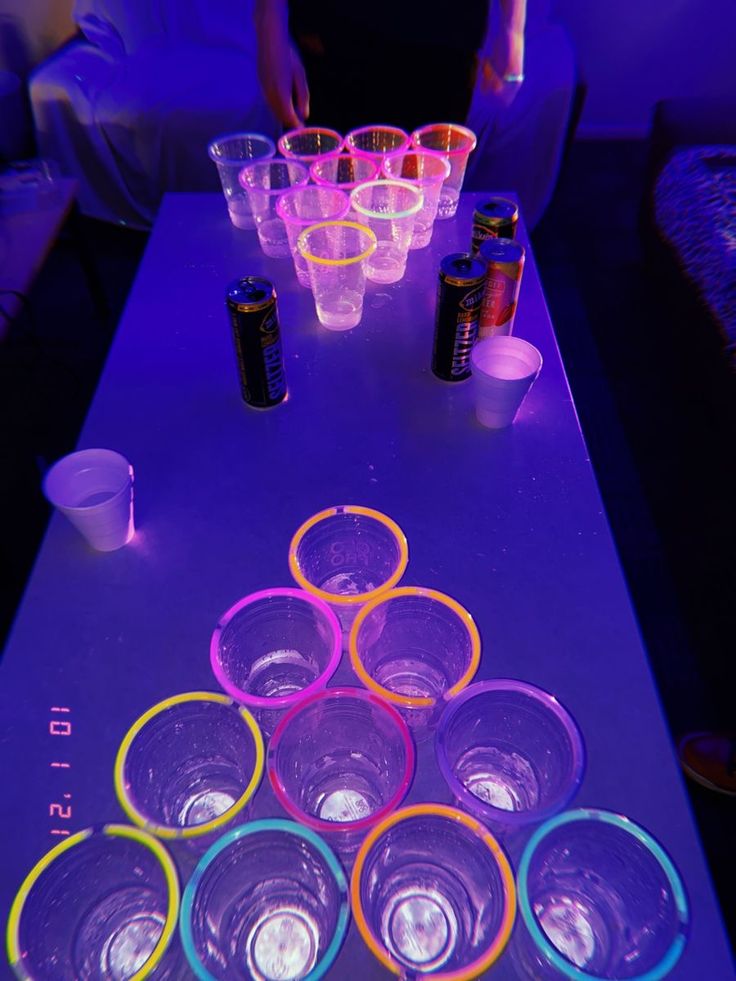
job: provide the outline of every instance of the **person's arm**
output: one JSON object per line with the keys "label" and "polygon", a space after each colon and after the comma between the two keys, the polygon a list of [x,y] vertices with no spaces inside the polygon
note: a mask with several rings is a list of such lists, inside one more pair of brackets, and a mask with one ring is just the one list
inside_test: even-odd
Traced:
{"label": "person's arm", "polygon": [[301,60],[289,34],[287,0],[254,0],[254,22],[257,40],[257,59],[258,73],[267,103],[278,120],[287,127],[300,127],[309,115],[309,94],[306,76]]}
{"label": "person's arm", "polygon": [[499,0],[500,10],[500,22],[498,30],[490,46],[490,50],[482,60],[480,68],[481,84],[486,90],[490,89],[498,93],[506,86],[518,86],[524,80],[524,57],[526,14],[527,0]]}

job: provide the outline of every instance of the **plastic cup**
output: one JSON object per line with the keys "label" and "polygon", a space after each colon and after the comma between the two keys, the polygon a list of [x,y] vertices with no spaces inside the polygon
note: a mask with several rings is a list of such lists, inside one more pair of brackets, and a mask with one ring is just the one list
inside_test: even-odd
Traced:
{"label": "plastic cup", "polygon": [[516,903],[513,875],[506,855],[491,833],[473,818],[453,808],[435,804],[421,804],[396,811],[371,830],[358,851],[351,879],[351,903],[358,930],[373,955],[391,972],[402,977],[425,977],[461,981],[478,977],[498,960],[508,941],[514,923]]}
{"label": "plastic cup", "polygon": [[351,154],[333,153],[318,158],[310,165],[310,178],[316,184],[324,186],[336,187],[347,192],[360,184],[377,179],[380,172],[380,163],[370,158]]}
{"label": "plastic cup", "polygon": [[539,374],[542,366],[542,355],[531,343],[512,335],[494,335],[477,342],[471,353],[471,363],[476,417],[481,424],[492,429],[505,428],[513,423],[525,398]]}
{"label": "plastic cup", "polygon": [[409,183],[391,180],[366,182],[352,190],[350,195],[351,207],[358,220],[373,231],[377,239],[377,247],[366,263],[366,276],[371,281],[384,284],[397,282],[403,277],[416,218],[423,205],[423,193],[421,189]]}
{"label": "plastic cup", "polygon": [[198,691],[170,697],[156,704],[139,717],[128,730],[118,750],[114,772],[115,788],[119,803],[131,821],[163,840],[205,841],[234,821],[244,819],[260,782],[264,767],[264,748],[261,733],[251,714],[222,694]]}
{"label": "plastic cup", "polygon": [[284,716],[269,743],[268,758],[269,780],[277,798],[289,815],[318,833],[343,856],[352,855],[369,829],[399,805],[408,791],[414,773],[415,753],[409,730],[398,712],[387,703],[361,688],[330,688],[311,696]]}
{"label": "plastic cup", "polygon": [[299,585],[330,605],[337,615],[344,631],[348,631],[360,607],[393,587],[401,578],[408,563],[408,544],[403,531],[392,519],[377,510],[355,505],[344,505],[325,509],[313,515],[299,527],[292,539],[289,548],[289,566],[292,576]]}
{"label": "plastic cup", "polygon": [[350,329],[358,325],[362,318],[367,265],[377,246],[376,236],[370,229],[353,221],[320,222],[305,229],[297,240],[297,249],[307,269],[318,319],[323,326],[330,330],[340,331]]}
{"label": "plastic cup", "polygon": [[449,702],[439,722],[435,745],[439,768],[458,806],[471,813],[497,834],[506,834],[545,820],[566,807],[579,788],[585,768],[585,752],[581,734],[573,718],[554,696],[531,684],[509,679],[496,679],[471,685]]}
{"label": "plastic cup", "polygon": [[183,947],[191,968],[198,979],[256,978],[267,981],[308,978],[315,981],[329,970],[342,944],[348,925],[347,883],[341,867],[329,848],[310,830],[286,820],[272,819],[252,822],[229,832],[216,842],[201,859],[184,891],[180,927]]}
{"label": "plastic cup", "polygon": [[385,155],[391,152],[407,149],[410,144],[410,137],[405,131],[397,127],[384,125],[371,125],[352,130],[346,135],[345,146],[351,154],[368,157],[380,165]]}
{"label": "plastic cup", "polygon": [[78,978],[145,979],[156,969],[156,978],[180,977],[179,949],[175,933],[180,901],[179,885],[174,864],[161,843],[143,831],[124,825],[109,824],[75,833],[50,850],[27,875],[12,904],[7,929],[7,951],[14,973],[24,981],[65,981]]}
{"label": "plastic cup", "polygon": [[309,273],[306,261],[298,250],[297,243],[300,234],[309,226],[325,221],[338,221],[344,218],[348,211],[350,204],[348,194],[338,188],[308,185],[293,188],[283,193],[279,198],[276,206],[277,214],[284,223],[298,281],[304,287],[311,288]]}
{"label": "plastic cup", "polygon": [[296,159],[308,167],[314,161],[327,154],[338,152],[343,148],[343,138],[335,130],[321,127],[304,127],[295,129],[283,134],[278,141],[279,152],[286,158]]}
{"label": "plastic cup", "polygon": [[392,153],[385,157],[382,164],[382,172],[388,179],[395,179],[411,183],[419,188],[423,194],[423,204],[415,219],[410,249],[419,249],[427,246],[431,240],[434,223],[437,213],[441,189],[450,172],[450,163],[439,154],[418,150]]}
{"label": "plastic cup", "polygon": [[239,182],[239,174],[243,167],[250,162],[272,158],[275,154],[276,149],[272,140],[265,135],[253,133],[236,133],[218,137],[209,144],[208,151],[211,160],[216,164],[231,221],[235,227],[242,229],[255,229],[255,223],[246,191]]}
{"label": "plastic cup", "polygon": [[99,551],[113,551],[127,544],[135,534],[133,499],[133,468],[127,459],[117,452],[107,449],[89,449],[72,453],[62,458],[51,467],[44,479],[44,493],[49,502],[70,520],[85,538],[91,547]]}
{"label": "plastic cup", "polygon": [[238,178],[242,187],[246,189],[262,251],[268,256],[274,258],[288,257],[291,253],[285,225],[276,212],[277,199],[290,187],[307,185],[309,177],[307,167],[295,160],[270,160],[247,166],[241,170]]}
{"label": "plastic cup", "polygon": [[539,827],[530,839],[520,861],[517,879],[520,917],[512,948],[514,961],[532,977],[542,979],[644,979],[654,981],[667,975],[678,961],[686,945],[689,926],[689,909],[684,887],[675,866],[660,844],[644,829],[626,817],[603,810],[585,808],[564,812]]}
{"label": "plastic cup", "polygon": [[466,127],[451,123],[437,123],[420,127],[412,133],[411,140],[413,146],[419,149],[437,152],[441,154],[448,160],[451,170],[441,189],[437,215],[438,219],[452,218],[456,214],[468,159],[477,142],[475,134]]}
{"label": "plastic cup", "polygon": [[210,651],[211,666],[219,684],[235,700],[248,706],[256,715],[263,730],[270,734],[285,711],[325,686],[339,665],[342,647],[340,626],[334,613],[323,600],[306,591],[285,587],[255,592],[241,599],[221,616],[211,638]]}
{"label": "plastic cup", "polygon": [[470,614],[457,601],[439,591],[417,587],[401,587],[385,592],[366,603],[356,616],[348,639],[351,665],[363,685],[397,707],[417,736],[436,724],[446,702],[464,689],[476,673],[480,659],[481,645],[479,632]]}

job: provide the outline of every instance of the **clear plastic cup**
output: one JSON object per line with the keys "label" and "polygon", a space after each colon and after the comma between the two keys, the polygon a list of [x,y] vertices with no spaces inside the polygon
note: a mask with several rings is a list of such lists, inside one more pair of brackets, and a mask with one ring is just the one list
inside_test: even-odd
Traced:
{"label": "clear plastic cup", "polygon": [[286,158],[295,159],[309,167],[312,162],[327,154],[338,153],[342,150],[344,140],[341,135],[334,130],[322,127],[301,127],[285,133],[278,139],[278,150]]}
{"label": "clear plastic cup", "polygon": [[278,215],[284,223],[298,281],[304,287],[311,288],[309,273],[306,261],[298,250],[297,243],[300,233],[310,226],[325,221],[339,221],[345,217],[350,207],[348,194],[338,188],[310,185],[289,189],[278,198],[276,209]]}
{"label": "clear plastic cup", "polygon": [[132,466],[124,456],[109,449],[88,449],[69,454],[55,463],[46,474],[43,487],[45,496],[54,507],[67,517],[93,548],[99,551],[114,551],[126,545],[135,534],[133,492],[134,475]]}
{"label": "clear plastic cup", "polygon": [[368,157],[380,165],[385,155],[391,152],[407,149],[410,144],[410,137],[405,131],[395,126],[383,125],[370,125],[355,129],[348,133],[345,139],[345,147],[351,154]]}
{"label": "clear plastic cup", "polygon": [[353,154],[333,153],[316,159],[310,166],[310,178],[316,184],[324,186],[336,187],[347,192],[360,184],[377,179],[380,172],[380,163],[368,157],[358,156]]}
{"label": "clear plastic cup", "polygon": [[272,140],[265,135],[254,133],[234,133],[218,137],[209,144],[208,151],[211,160],[216,164],[231,221],[235,227],[242,229],[255,229],[255,223],[246,191],[239,182],[239,174],[243,167],[252,161],[271,159],[275,154],[276,149]]}
{"label": "clear plastic cup", "polygon": [[387,178],[409,182],[420,188],[423,194],[423,204],[415,219],[410,249],[425,248],[431,240],[434,223],[437,213],[441,189],[450,172],[450,163],[439,154],[418,150],[387,154],[382,163],[382,172]]}
{"label": "clear plastic cup", "polygon": [[309,179],[308,168],[296,160],[271,160],[247,166],[241,170],[238,178],[242,187],[246,189],[261,247],[266,255],[273,258],[289,257],[291,253],[285,225],[276,212],[276,206],[279,196],[291,187],[306,185]]}
{"label": "clear plastic cup", "polygon": [[211,638],[210,651],[211,666],[219,684],[233,698],[254,711],[264,732],[271,733],[284,712],[311,694],[325,687],[339,665],[342,646],[341,628],[334,613],[324,600],[303,590],[285,587],[255,592],[241,599],[221,616]]}
{"label": "clear plastic cup", "polygon": [[264,746],[260,730],[251,714],[226,696],[216,693],[198,691],[173,696],[158,703],[141,715],[128,730],[118,750],[114,771],[115,788],[119,803],[131,821],[162,839],[206,842],[234,821],[244,820],[264,772]]}
{"label": "clear plastic cup", "polygon": [[420,127],[412,133],[411,140],[413,146],[419,149],[437,152],[441,154],[448,160],[451,170],[441,189],[437,215],[438,219],[452,218],[456,214],[468,159],[477,142],[475,134],[466,127],[452,123],[436,123]]}
{"label": "clear plastic cup", "polygon": [[351,208],[358,220],[373,231],[377,239],[377,247],[366,263],[366,276],[371,281],[384,284],[397,282],[403,277],[416,218],[422,207],[424,199],[422,189],[409,183],[392,180],[381,180],[364,183],[352,190],[350,196]]}
{"label": "clear plastic cup", "polygon": [[532,684],[510,679],[495,679],[471,685],[448,703],[438,725],[435,746],[439,768],[458,806],[471,813],[497,834],[503,835],[545,820],[566,807],[579,788],[585,770],[585,752],[582,736],[572,716],[554,696]]}
{"label": "clear plastic cup", "polygon": [[403,531],[392,519],[377,510],[355,505],[343,505],[325,509],[313,515],[299,527],[292,539],[289,548],[289,566],[291,574],[300,586],[329,604],[339,617],[343,630],[348,631],[360,607],[393,587],[401,579],[408,563],[408,544]]}
{"label": "clear plastic cup", "polygon": [[680,875],[661,845],[644,829],[626,817],[603,810],[585,808],[564,812],[539,827],[526,845],[519,865],[517,882],[520,916],[511,953],[520,970],[537,979],[637,979],[654,981],[667,975],[676,965],[686,945],[689,929],[689,905]]}
{"label": "clear plastic cup", "polygon": [[495,429],[505,428],[514,422],[524,400],[541,370],[542,357],[538,349],[528,342],[513,335],[493,335],[475,343],[471,353],[472,384],[474,395],[476,419],[485,427]]}
{"label": "clear plastic cup", "polygon": [[481,645],[479,632],[469,612],[454,599],[436,590],[410,586],[392,589],[367,602],[356,616],[350,632],[349,647],[351,664],[362,684],[397,707],[418,739],[436,724],[446,703],[469,684],[476,672],[480,661]]}
{"label": "clear plastic cup", "polygon": [[367,264],[377,245],[376,237],[370,229],[352,221],[320,222],[305,229],[297,240],[297,249],[306,266],[313,295],[318,321],[329,330],[341,331],[350,329],[358,325],[362,318]]}
{"label": "clear plastic cup", "polygon": [[498,960],[508,941],[514,923],[516,904],[513,876],[507,857],[491,833],[473,818],[453,808],[435,804],[421,804],[396,811],[371,830],[358,851],[351,879],[351,905],[358,930],[369,949],[385,968],[402,977],[425,977],[461,981],[477,978]]}
{"label": "clear plastic cup", "polygon": [[408,791],[413,777],[415,758],[414,746],[407,726],[397,711],[389,704],[363,689],[346,687],[328,689],[311,696],[284,716],[268,745],[268,776],[276,797],[290,816],[319,833],[343,856],[351,856],[369,829],[399,805]]}
{"label": "clear plastic cup", "polygon": [[256,978],[262,981],[285,981],[289,979],[317,979],[324,976],[336,958],[348,926],[347,881],[338,860],[315,833],[288,820],[271,819],[252,822],[223,835],[201,859],[184,891],[180,925],[183,948],[196,978],[227,981],[233,978]]}
{"label": "clear plastic cup", "polygon": [[151,977],[171,979],[181,977],[180,949],[175,934],[180,902],[179,884],[174,863],[160,842],[142,830],[125,825],[109,824],[77,832],[50,850],[30,871],[13,900],[7,928],[7,953],[16,976],[24,981],[75,981],[80,978],[142,979]]}

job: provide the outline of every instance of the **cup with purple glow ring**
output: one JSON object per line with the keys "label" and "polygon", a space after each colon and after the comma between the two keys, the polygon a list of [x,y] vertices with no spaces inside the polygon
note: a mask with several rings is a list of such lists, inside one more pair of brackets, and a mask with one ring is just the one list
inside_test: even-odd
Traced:
{"label": "cup with purple glow ring", "polygon": [[585,770],[585,753],[582,735],[572,716],[554,696],[534,685],[512,679],[494,679],[470,685],[448,703],[439,722],[435,738],[436,756],[440,771],[458,806],[472,814],[501,836],[538,824],[565,808],[578,790]]}
{"label": "cup with purple glow ring", "polygon": [[350,203],[348,194],[336,187],[308,185],[286,190],[278,199],[276,207],[277,214],[285,224],[298,282],[307,289],[311,288],[310,278],[307,262],[298,250],[297,243],[301,232],[310,226],[325,221],[339,221],[345,217],[349,209]]}
{"label": "cup with purple glow ring", "polygon": [[382,171],[386,178],[410,182],[420,188],[423,194],[423,204],[415,219],[410,249],[425,248],[431,240],[443,182],[450,176],[450,164],[445,158],[437,154],[420,150],[408,150],[389,153],[383,160]]}
{"label": "cup with purple glow ring", "polygon": [[270,734],[286,711],[311,694],[324,688],[339,665],[342,647],[342,632],[336,616],[324,600],[304,590],[286,587],[257,591],[239,600],[221,616],[213,632],[210,645],[210,662],[217,681],[228,694],[255,714],[263,731]]}
{"label": "cup with purple glow ring", "polygon": [[352,154],[334,153],[317,158],[310,166],[310,178],[316,185],[335,187],[348,192],[358,185],[378,178],[380,171],[380,163],[369,157]]}
{"label": "cup with purple glow ring", "polygon": [[349,132],[345,138],[345,146],[350,154],[368,157],[380,165],[386,154],[406,149],[410,146],[410,137],[404,130],[394,126],[377,124],[360,127]]}
{"label": "cup with purple glow ring", "polygon": [[415,148],[440,154],[450,163],[450,174],[445,180],[441,189],[437,215],[438,219],[452,218],[456,214],[468,159],[477,143],[476,135],[467,127],[452,123],[436,123],[420,127],[412,133],[411,142]]}
{"label": "cup with purple glow ring", "polygon": [[284,158],[295,159],[309,167],[313,162],[328,154],[339,153],[343,146],[343,137],[334,130],[324,127],[308,126],[291,130],[283,134],[278,141],[278,149]]}
{"label": "cup with purple glow ring", "polygon": [[247,193],[255,224],[260,246],[265,255],[274,258],[285,258],[291,255],[286,227],[276,211],[276,204],[281,194],[291,187],[306,185],[309,179],[308,169],[305,165],[294,159],[281,160],[275,159],[248,165],[240,171],[238,180]]}

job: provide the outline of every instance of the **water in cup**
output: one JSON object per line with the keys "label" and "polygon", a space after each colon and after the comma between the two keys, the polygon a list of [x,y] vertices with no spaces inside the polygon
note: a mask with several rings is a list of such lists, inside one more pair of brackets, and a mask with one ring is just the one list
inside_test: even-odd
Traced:
{"label": "water in cup", "polygon": [[[316,291],[315,300],[317,315],[322,324],[333,329],[347,329],[357,326],[360,322],[362,316],[363,302],[363,294],[356,290],[342,289],[323,293]],[[335,592],[326,586],[322,586],[328,591]]]}

